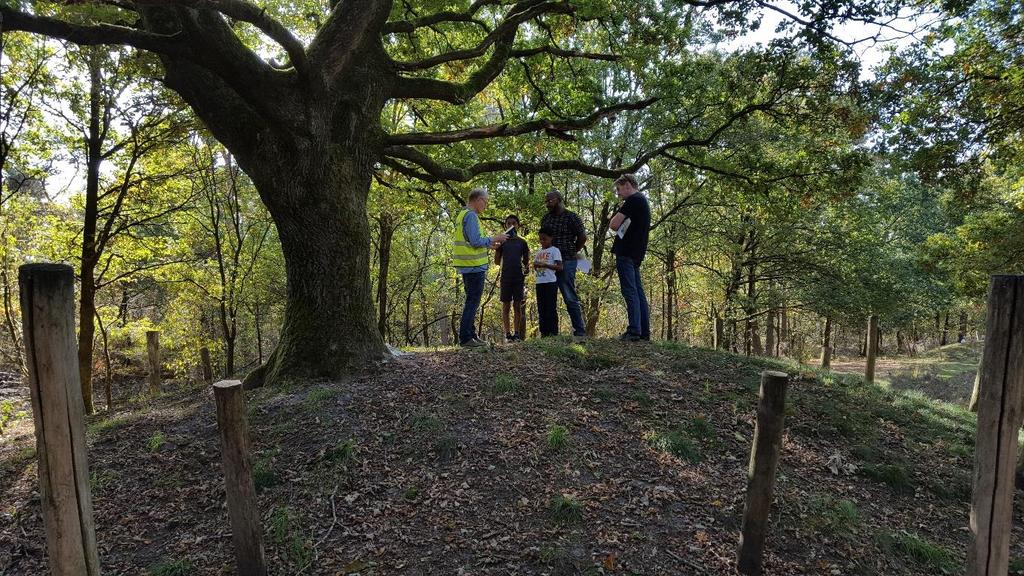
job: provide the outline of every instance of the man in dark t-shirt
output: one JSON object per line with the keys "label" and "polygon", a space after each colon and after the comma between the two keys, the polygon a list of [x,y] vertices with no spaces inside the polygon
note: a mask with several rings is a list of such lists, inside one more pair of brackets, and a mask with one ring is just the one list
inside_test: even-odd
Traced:
{"label": "man in dark t-shirt", "polygon": [[616,266],[620,284],[620,289],[626,304],[628,321],[628,327],[620,339],[633,342],[650,339],[649,306],[643,289],[640,271],[640,266],[646,254],[651,220],[649,204],[645,196],[638,191],[636,178],[631,174],[624,174],[614,182],[616,194],[622,201],[609,225],[610,229],[616,233],[613,243],[612,251],[616,257]]}
{"label": "man in dark t-shirt", "polygon": [[[509,239],[495,250],[495,264],[500,266],[500,300],[502,304],[502,319],[507,341],[523,340],[525,336],[524,300],[525,296],[525,274],[529,271],[530,253],[527,243],[517,233],[520,223],[518,216],[510,214],[505,220],[506,233],[509,233]],[[510,308],[514,310],[514,330],[510,325]]]}
{"label": "man in dark t-shirt", "polygon": [[563,260],[562,269],[556,272],[557,285],[567,309],[572,326],[574,338],[578,341],[585,339],[586,329],[582,314],[582,310],[575,284],[577,265],[577,254],[585,246],[587,238],[581,218],[573,212],[565,208],[561,194],[555,190],[545,195],[545,205],[548,212],[541,218],[541,227],[549,229],[552,233],[552,245],[560,251]]}

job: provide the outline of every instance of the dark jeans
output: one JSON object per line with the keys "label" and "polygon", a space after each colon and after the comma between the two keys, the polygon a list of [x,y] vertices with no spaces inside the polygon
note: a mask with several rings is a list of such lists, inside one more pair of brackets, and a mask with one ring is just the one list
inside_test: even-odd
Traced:
{"label": "dark jeans", "polygon": [[558,288],[561,293],[569,315],[572,326],[574,336],[585,336],[586,330],[582,315],[581,307],[575,285],[577,265],[578,261],[576,259],[563,261],[563,271],[556,271],[556,279]]}
{"label": "dark jeans", "polygon": [[628,319],[627,333],[645,339],[650,339],[649,312],[649,305],[643,289],[640,271],[640,264],[628,257],[616,256],[616,266],[619,279],[621,292],[625,301]]}
{"label": "dark jeans", "polygon": [[465,344],[477,336],[475,326],[475,319],[481,300],[484,288],[486,276],[486,272],[482,271],[462,274],[466,298],[460,322],[459,335],[459,344]]}
{"label": "dark jeans", "polygon": [[553,336],[558,334],[558,319],[557,302],[558,288],[557,283],[542,283],[536,285],[536,294],[539,323],[539,329],[541,337],[548,336]]}

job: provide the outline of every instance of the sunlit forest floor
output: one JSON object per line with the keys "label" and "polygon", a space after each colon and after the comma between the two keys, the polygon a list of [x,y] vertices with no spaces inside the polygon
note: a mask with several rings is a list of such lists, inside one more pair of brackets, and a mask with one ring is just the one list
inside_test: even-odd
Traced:
{"label": "sunlit forest floor", "polygon": [[[913,357],[879,357],[876,363],[876,381],[900,390],[918,391],[936,399],[959,404],[966,404],[969,400],[983,349],[983,342],[973,342],[966,344],[953,344],[934,349]],[[860,375],[864,374],[865,362],[864,357],[834,361],[831,369],[837,372],[850,373]]]}
{"label": "sunlit forest floor", "polygon": [[[733,574],[760,370],[781,368],[792,375],[785,442],[766,557],[766,574],[891,575],[962,574],[967,543],[974,428],[973,416],[922,385],[904,387],[896,370],[891,384],[865,385],[859,377],[666,343],[572,342],[565,340],[537,340],[485,350],[453,350],[407,354],[343,383],[300,383],[289,388],[256,390],[247,399],[265,541],[272,574],[561,574]],[[157,399],[136,401],[122,411],[90,418],[88,428],[96,525],[104,574],[234,574],[211,391],[182,383]],[[0,575],[43,574],[45,561],[30,418],[21,417],[3,435],[0,454]],[[975,361],[944,350],[922,369],[929,381],[945,374],[944,365]],[[1012,541],[1016,568],[1024,557],[1024,532],[1018,524]]]}

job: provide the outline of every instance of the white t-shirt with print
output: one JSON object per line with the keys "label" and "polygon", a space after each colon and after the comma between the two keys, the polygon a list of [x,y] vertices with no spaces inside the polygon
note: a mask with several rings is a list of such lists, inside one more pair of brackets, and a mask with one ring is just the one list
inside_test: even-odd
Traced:
{"label": "white t-shirt with print", "polygon": [[[553,264],[562,260],[561,254],[558,248],[551,246],[551,247],[537,251],[533,261],[547,264]],[[556,282],[556,274],[555,270],[544,268],[538,268],[536,271],[536,278],[535,280],[537,284],[550,283]]]}

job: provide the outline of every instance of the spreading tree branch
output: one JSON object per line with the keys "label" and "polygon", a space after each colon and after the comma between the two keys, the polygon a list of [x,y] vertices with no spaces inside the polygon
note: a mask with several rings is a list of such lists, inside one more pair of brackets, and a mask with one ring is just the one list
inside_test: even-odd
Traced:
{"label": "spreading tree branch", "polygon": [[389,135],[385,139],[386,145],[426,145],[447,144],[461,141],[514,136],[542,131],[564,138],[563,132],[574,130],[589,128],[602,119],[626,110],[642,110],[657,102],[656,97],[645,100],[618,104],[601,108],[586,117],[561,121],[554,121],[546,119],[539,119],[515,125],[504,123],[453,131],[433,132],[418,132]]}

